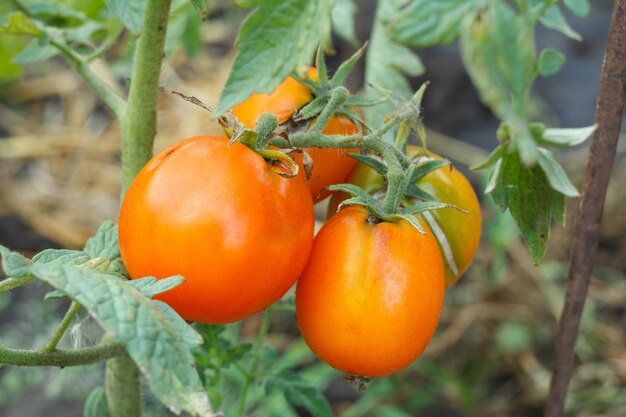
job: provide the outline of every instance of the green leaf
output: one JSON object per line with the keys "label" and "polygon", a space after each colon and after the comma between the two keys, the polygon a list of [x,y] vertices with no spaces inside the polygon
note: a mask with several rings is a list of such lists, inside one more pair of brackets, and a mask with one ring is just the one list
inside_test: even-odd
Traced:
{"label": "green leaf", "polygon": [[16,12],[9,15],[6,20],[0,23],[0,33],[4,33],[18,35],[25,35],[37,37],[43,33],[33,21],[21,12]]}
{"label": "green leaf", "polygon": [[357,11],[357,8],[353,0],[334,0],[331,16],[332,22],[332,27],[339,37],[354,45],[358,43],[355,32],[355,15]]}
{"label": "green leaf", "polygon": [[38,20],[44,22],[47,26],[51,26],[63,28],[70,27],[75,27],[80,25],[86,21],[87,17],[85,14],[78,10],[60,4],[48,3],[38,3],[28,5],[29,12]]}
{"label": "green leaf", "polygon": [[84,417],[108,417],[108,409],[106,400],[106,396],[104,388],[100,386],[93,389],[87,398],[84,405],[83,413]]}
{"label": "green leaf", "polygon": [[167,318],[170,324],[175,327],[176,331],[180,335],[182,340],[186,343],[189,348],[193,348],[202,345],[203,341],[203,337],[181,317],[167,304],[158,300],[154,300],[153,302]]}
{"label": "green leaf", "polygon": [[110,221],[102,223],[95,235],[87,241],[83,251],[93,258],[103,258],[111,260],[115,260],[121,256],[119,250],[117,229],[117,225]]}
{"label": "green leaf", "polygon": [[495,203],[503,209],[508,209],[520,229],[530,251],[533,262],[537,264],[543,259],[550,234],[551,221],[554,216],[558,222],[563,222],[565,196],[552,188],[541,166],[537,165],[530,167],[523,167],[519,154],[511,153],[504,156],[497,165],[491,177],[489,191]]}
{"label": "green leaf", "polygon": [[194,8],[201,19],[203,21],[207,20],[208,18],[208,0],[190,0]]}
{"label": "green leaf", "polygon": [[68,298],[66,294],[61,291],[58,290],[54,290],[49,292],[44,295],[44,301],[47,301],[53,299],[66,299]]}
{"label": "green leaf", "polygon": [[162,279],[158,279],[154,277],[146,277],[130,281],[128,282],[143,293],[146,297],[151,298],[158,294],[165,292],[183,283],[186,280],[181,276],[174,276]]}
{"label": "green leaf", "polygon": [[564,0],[566,7],[574,14],[579,17],[585,17],[589,14],[590,10],[590,4],[588,0]]}
{"label": "green leaf", "polygon": [[566,196],[573,197],[580,196],[575,186],[570,181],[565,172],[558,162],[554,158],[551,152],[543,148],[539,148],[539,157],[538,162],[546,175],[549,182],[553,189]]}
{"label": "green leaf", "polygon": [[19,53],[14,56],[12,60],[13,63],[22,65],[35,63],[46,60],[58,54],[59,52],[57,48],[49,44],[44,44],[42,45],[39,39],[33,39],[26,48],[25,48]]}
{"label": "green leaf", "polygon": [[41,252],[40,252],[33,257],[31,262],[45,264],[55,262],[65,264],[71,264],[78,265],[86,263],[91,259],[89,255],[82,251],[63,249],[47,249]]}
{"label": "green leaf", "polygon": [[216,109],[216,115],[221,114],[247,98],[254,92],[269,93],[288,76],[293,69],[299,66],[308,66],[319,43],[330,34],[331,0],[268,0],[260,3],[257,9],[248,16],[241,27],[237,42],[238,52]]}
{"label": "green leaf", "polygon": [[265,389],[268,394],[275,390],[283,394],[285,398],[292,406],[296,406],[304,408],[316,417],[332,417],[333,415],[329,403],[321,392],[297,374],[287,372],[283,372],[268,377],[265,383]]}
{"label": "green leaf", "polygon": [[546,10],[546,11],[540,18],[540,22],[546,27],[553,30],[557,31],[570,38],[578,41],[582,41],[582,36],[573,30],[566,20],[561,11],[558,5],[554,5]]}
{"label": "green leaf", "polygon": [[146,0],[104,0],[110,12],[130,30],[137,35],[140,32],[143,21],[143,16],[146,4]]}
{"label": "green leaf", "polygon": [[84,268],[60,264],[53,262],[49,264],[31,264],[30,271],[33,275],[67,294],[90,312],[107,332],[111,333],[114,339],[123,344],[131,357],[139,366],[155,395],[174,413],[185,411],[195,415],[207,416],[212,415],[210,405],[195,368],[193,358],[189,350],[189,341],[183,339],[189,334],[180,330],[180,322],[174,323],[170,320],[169,314],[165,314],[158,305],[142,295],[140,291],[128,282],[114,275]]}
{"label": "green leaf", "polygon": [[[513,113],[522,109],[531,84],[534,79],[534,64],[535,60],[533,27],[523,18],[514,14],[509,7],[499,2],[495,2],[473,20],[467,20],[462,29],[461,48],[464,63],[474,84],[477,88],[483,102],[489,106],[501,119],[506,120]],[[512,97],[517,103],[517,110],[510,101]]]}
{"label": "green leaf", "polygon": [[553,75],[557,73],[561,68],[565,61],[565,55],[560,52],[550,48],[546,48],[541,51],[537,64],[539,74],[545,77]]}
{"label": "green leaf", "polygon": [[12,63],[13,59],[24,47],[23,43],[28,39],[17,35],[5,35],[0,36],[0,63],[0,82],[11,81],[20,79],[22,72],[22,66]]}
{"label": "green leaf", "polygon": [[472,19],[472,14],[485,5],[485,0],[441,0],[437,1],[427,0],[414,0],[402,11],[397,20],[391,24],[391,36],[397,41],[407,46],[426,47],[443,44],[449,44],[458,38],[462,20],[466,18]]}
{"label": "green leaf", "polygon": [[550,128],[543,130],[541,136],[534,138],[539,142],[558,147],[570,147],[578,145],[589,139],[596,129],[596,125],[580,128]]}
{"label": "green leaf", "polygon": [[2,268],[5,273],[6,277],[13,277],[17,278],[25,276],[30,275],[30,267],[31,261],[27,258],[15,252],[10,251],[9,249],[1,245],[0,246],[0,255],[2,255]]}
{"label": "green leaf", "polygon": [[[398,93],[407,99],[411,97],[413,92],[407,78],[421,75],[424,71],[424,67],[420,59],[410,49],[391,38],[387,27],[388,23],[397,17],[402,7],[406,4],[406,0],[387,0],[378,2],[366,59],[365,80],[366,84],[365,91],[367,97],[374,98],[378,97],[376,92],[371,85],[375,85]],[[393,103],[386,103],[373,108],[363,109],[369,125],[375,127],[381,126],[385,116],[395,110]],[[388,132],[385,137],[386,141],[393,143],[393,132]]]}

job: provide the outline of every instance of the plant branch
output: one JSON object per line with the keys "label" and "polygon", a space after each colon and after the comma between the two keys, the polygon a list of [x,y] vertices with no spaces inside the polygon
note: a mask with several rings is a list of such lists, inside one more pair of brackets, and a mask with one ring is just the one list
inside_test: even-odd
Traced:
{"label": "plant branch", "polygon": [[103,361],[122,354],[126,351],[121,344],[112,343],[110,344],[105,344],[73,350],[56,350],[52,351],[36,350],[16,349],[5,347],[0,345],[0,363],[21,366],[53,366],[62,367],[87,365]]}
{"label": "plant branch", "polygon": [[615,3],[603,65],[596,110],[595,122],[598,127],[591,142],[584,186],[578,213],[575,223],[570,254],[568,280],[565,304],[562,311],[555,343],[555,359],[550,390],[545,409],[545,417],[563,417],[565,399],[572,372],[575,346],[581,317],[591,276],[592,267],[598,240],[598,233],[607,189],[618,142],[626,92],[626,7],[626,0],[617,0]]}
{"label": "plant branch", "polygon": [[122,194],[123,196],[136,175],[151,158],[154,138],[156,134],[157,106],[157,101],[159,93],[159,78],[160,74],[171,0],[149,0],[146,6],[142,30],[137,43],[137,48],[135,53],[127,108],[122,123]]}
{"label": "plant branch", "polygon": [[44,346],[43,351],[50,352],[55,350],[59,342],[69,326],[69,325],[81,307],[79,303],[73,301],[61,322],[55,331],[50,341]]}
{"label": "plant branch", "polygon": [[140,376],[137,366],[126,352],[123,354],[106,362],[105,384],[108,412],[110,417],[140,417],[142,413]]}
{"label": "plant branch", "polygon": [[119,120],[123,116],[126,109],[126,103],[122,97],[117,94],[114,90],[92,71],[87,60],[78,54],[65,44],[57,40],[51,40],[50,44],[57,48],[66,59],[71,66],[80,74],[93,90],[96,94],[113,113]]}

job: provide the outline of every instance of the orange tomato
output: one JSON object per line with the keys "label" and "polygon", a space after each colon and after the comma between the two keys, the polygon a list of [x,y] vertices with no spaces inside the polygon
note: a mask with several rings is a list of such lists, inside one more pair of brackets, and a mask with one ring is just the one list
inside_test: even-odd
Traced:
{"label": "orange tomato", "polygon": [[[234,107],[231,111],[242,123],[249,127],[254,127],[260,115],[264,113],[273,113],[280,123],[286,123],[296,111],[314,98],[308,88],[291,77],[289,77],[270,94],[253,94],[244,102]],[[356,164],[356,160],[345,155],[349,153],[358,153],[359,149],[304,148],[313,160],[313,169],[311,177],[307,182],[314,202],[318,202],[331,194],[323,188],[330,185],[344,182]],[[350,135],[359,133],[360,127],[345,116],[333,116],[322,131],[325,135]],[[310,78],[317,79],[317,68],[311,68],[308,74]],[[300,161],[301,173],[304,177],[304,170]]]}
{"label": "orange tomato", "polygon": [[442,307],[445,288],[443,262],[436,242],[432,234],[421,235],[409,222],[391,223],[387,222],[373,223],[369,221],[367,209],[351,206],[343,209],[328,220],[315,238],[310,258],[297,285],[296,294],[296,313],[299,326],[305,341],[319,358],[335,368],[350,374],[365,376],[381,376],[397,372],[410,364],[421,354],[434,333]]}
{"label": "orange tomato", "polygon": [[312,200],[304,181],[299,177],[288,179],[281,177],[256,153],[238,142],[228,146],[228,138],[200,136],[182,141],[160,152],[139,173],[129,189],[122,205],[119,220],[119,240],[122,258],[131,278],[150,276],[161,278],[181,274],[186,280],[182,285],[155,297],[166,302],[186,320],[213,324],[236,321],[261,311],[280,298],[294,283],[306,264],[312,244],[314,221]]}
{"label": "orange tomato", "polygon": [[[450,166],[446,166],[430,173],[417,182],[418,186],[442,202],[452,204],[466,211],[464,212],[450,208],[435,210],[420,215],[430,230],[435,236],[440,247],[444,260],[447,287],[452,286],[463,274],[472,262],[480,241],[482,226],[480,204],[472,186],[462,173]],[[348,181],[363,188],[369,193],[374,194],[384,190],[385,184],[383,178],[371,168],[363,164],[359,163],[352,173]],[[443,157],[416,146],[407,146],[407,155],[419,164],[431,158],[441,159]],[[335,193],[331,199],[328,212],[331,216],[336,210],[340,203],[348,197],[346,193]]]}

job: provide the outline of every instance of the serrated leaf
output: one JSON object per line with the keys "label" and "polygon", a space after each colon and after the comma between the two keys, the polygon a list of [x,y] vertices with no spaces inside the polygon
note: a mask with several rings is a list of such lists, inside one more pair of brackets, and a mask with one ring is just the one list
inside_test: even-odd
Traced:
{"label": "serrated leaf", "polygon": [[588,0],[564,0],[566,7],[574,14],[579,17],[585,17],[589,14],[590,10],[590,4]]}
{"label": "serrated leaf", "polygon": [[112,14],[119,20],[130,30],[135,34],[139,34],[142,26],[144,12],[147,1],[145,0],[105,0],[106,5]]}
{"label": "serrated leaf", "polygon": [[552,188],[557,191],[566,196],[573,197],[579,196],[578,190],[576,188],[570,181],[565,172],[558,162],[554,158],[551,152],[543,148],[539,148],[539,157],[538,161],[546,176]]}
{"label": "serrated leaf", "polygon": [[426,47],[443,44],[449,44],[458,38],[462,20],[466,18],[471,18],[471,14],[484,6],[485,0],[441,0],[437,1],[427,0],[413,0],[401,13],[391,26],[391,35],[397,41],[407,46]]}
{"label": "serrated leaf", "polygon": [[7,277],[12,277],[17,278],[25,276],[30,275],[30,269],[31,261],[27,258],[15,252],[10,251],[9,249],[1,245],[0,246],[0,255],[2,255],[2,268]]}
{"label": "serrated leaf", "polygon": [[[405,46],[391,39],[387,27],[388,23],[397,17],[402,7],[406,4],[406,0],[387,0],[377,2],[377,8],[367,53],[365,75],[365,97],[378,98],[372,84],[396,92],[406,98],[410,98],[413,92],[407,78],[420,75],[424,72],[424,67],[418,56]],[[375,127],[381,126],[385,116],[395,110],[393,104],[385,103],[373,108],[365,108],[364,112],[369,125]],[[392,144],[393,141],[393,132],[388,132],[385,136],[385,140]]]}
{"label": "serrated leaf", "polygon": [[296,406],[304,408],[316,417],[332,417],[333,415],[329,403],[321,392],[298,375],[294,373],[283,372],[268,377],[265,382],[265,389],[268,394],[274,390],[283,394],[285,398],[292,406]]}
{"label": "serrated leaf", "polygon": [[517,153],[511,153],[504,156],[496,167],[499,173],[493,178],[494,184],[491,194],[497,204],[503,209],[508,209],[520,229],[530,251],[533,263],[538,264],[543,259],[550,234],[551,222],[553,217],[561,222],[564,211],[565,196],[552,188],[540,166],[524,167]]}
{"label": "serrated leaf", "polygon": [[578,145],[590,138],[596,129],[596,125],[580,128],[550,128],[543,130],[541,136],[536,138],[537,141],[543,143],[553,146],[562,147],[570,147]]}
{"label": "serrated leaf", "polygon": [[334,0],[332,10],[331,17],[333,30],[336,32],[339,37],[354,45],[358,42],[356,37],[355,28],[355,15],[357,11],[357,8],[353,0]]}
{"label": "serrated leaf", "polygon": [[153,300],[153,302],[167,318],[171,325],[175,327],[182,340],[186,343],[189,348],[193,348],[202,345],[203,341],[203,337],[181,317],[167,304],[158,300]]}
{"label": "serrated leaf", "polygon": [[12,62],[21,65],[31,64],[46,60],[58,54],[59,52],[57,48],[49,44],[41,45],[40,39],[33,39],[22,51],[13,57]]}
{"label": "serrated leaf", "polygon": [[93,258],[104,258],[110,260],[114,260],[120,257],[118,238],[117,225],[110,221],[102,223],[95,235],[88,240],[85,245],[84,250],[87,254]]}
{"label": "serrated leaf", "polygon": [[578,41],[582,41],[582,36],[573,30],[563,15],[559,6],[555,5],[546,10],[544,14],[539,19],[542,24],[546,27],[553,30],[557,31],[570,38]]}
{"label": "serrated leaf", "polygon": [[183,277],[178,275],[162,279],[158,279],[154,277],[146,277],[130,281],[128,282],[143,293],[146,297],[151,298],[158,294],[162,293],[176,287],[186,281]]}
{"label": "serrated leaf", "polygon": [[4,22],[0,23],[0,33],[4,33],[18,35],[24,35],[38,37],[43,33],[35,23],[22,12],[16,12],[9,15],[6,19],[6,23]]}
{"label": "serrated leaf", "polygon": [[140,291],[128,282],[113,275],[68,265],[61,265],[54,262],[49,264],[32,264],[29,269],[34,276],[69,295],[89,311],[106,331],[112,334],[113,338],[124,345],[131,358],[135,361],[146,378],[153,392],[167,407],[175,413],[186,411],[193,415],[212,416],[210,404],[197,373],[191,353],[179,330],[154,302],[142,295]]}
{"label": "serrated leaf", "polygon": [[83,413],[84,417],[108,417],[108,409],[106,400],[106,396],[104,388],[100,386],[93,389],[87,398],[84,405]]}
{"label": "serrated leaf", "polygon": [[82,251],[63,249],[47,249],[41,252],[40,252],[33,257],[31,262],[45,264],[55,262],[66,264],[72,264],[77,265],[85,263],[91,259],[88,254]]}
{"label": "serrated leaf", "polygon": [[328,37],[330,29],[331,0],[267,0],[259,4],[258,8],[247,17],[240,30],[237,42],[238,51],[215,113],[219,115],[248,98],[253,92],[266,93],[271,91],[288,76],[291,71],[298,66],[308,66],[319,43]]}
{"label": "serrated leaf", "polygon": [[539,74],[545,77],[553,75],[557,73],[561,68],[565,61],[565,55],[560,52],[550,48],[545,48],[540,52],[539,58],[537,62],[538,70]]}

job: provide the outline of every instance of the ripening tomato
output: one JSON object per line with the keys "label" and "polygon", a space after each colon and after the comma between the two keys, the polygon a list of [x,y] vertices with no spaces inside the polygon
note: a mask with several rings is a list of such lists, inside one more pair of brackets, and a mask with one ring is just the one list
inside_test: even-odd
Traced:
{"label": "ripening tomato", "polygon": [[[260,115],[264,113],[273,113],[280,123],[286,123],[296,111],[314,98],[308,88],[291,77],[289,77],[270,94],[253,94],[244,102],[234,107],[231,111],[242,123],[249,127],[254,127]],[[306,152],[310,155],[313,161],[313,169],[311,177],[307,182],[314,201],[319,201],[331,194],[323,189],[327,186],[344,182],[356,164],[356,160],[346,155],[348,153],[359,153],[358,149],[305,148]],[[359,133],[361,128],[347,117],[343,116],[333,116],[322,131],[326,135],[350,135]],[[313,79],[317,79],[317,68],[310,68],[308,76]],[[304,176],[304,170],[300,162],[302,175]]]}
{"label": "ripening tomato", "polygon": [[327,221],[315,238],[311,255],[296,288],[296,314],[301,333],[313,352],[322,360],[335,368],[350,374],[365,376],[381,376],[397,372],[410,364],[421,354],[433,335],[438,321],[443,302],[445,288],[443,262],[436,242],[432,234],[421,234],[408,222],[372,222],[366,209],[354,205],[341,210]]}
{"label": "ripening tomato", "polygon": [[260,156],[240,143],[228,144],[228,138],[200,136],[182,141],[162,151],[151,160],[137,176],[125,196],[119,218],[119,240],[122,258],[131,278],[150,276],[161,278],[180,274],[187,280],[179,286],[155,297],[166,302],[186,320],[213,324],[236,321],[261,311],[280,298],[294,283],[306,264],[312,244],[314,221],[312,200],[303,178],[283,178]]}
{"label": "ripening tomato", "polygon": [[[436,238],[443,255],[446,273],[446,284],[449,288],[458,280],[467,269],[472,261],[479,244],[482,226],[480,205],[477,197],[471,185],[464,175],[450,165],[439,169],[430,173],[417,182],[418,186],[442,202],[452,204],[466,211],[464,212],[450,208],[435,210],[420,215]],[[384,179],[371,168],[363,164],[359,163],[352,173],[348,181],[363,188],[370,193],[374,194],[384,190]],[[416,146],[407,146],[407,155],[418,164],[422,163],[432,158],[441,159],[441,156]],[[336,211],[339,203],[349,197],[344,193],[335,193],[331,199],[328,211],[330,215]]]}

